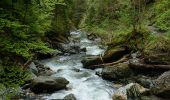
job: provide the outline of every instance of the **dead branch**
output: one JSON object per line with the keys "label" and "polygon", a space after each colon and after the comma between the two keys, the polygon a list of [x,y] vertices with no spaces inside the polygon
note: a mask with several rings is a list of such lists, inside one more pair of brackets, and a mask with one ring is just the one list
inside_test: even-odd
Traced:
{"label": "dead branch", "polygon": [[102,67],[107,66],[112,66],[116,64],[124,62],[128,60],[127,55],[118,60],[114,62],[110,63],[105,63],[97,65],[93,65],[92,67],[104,66]]}

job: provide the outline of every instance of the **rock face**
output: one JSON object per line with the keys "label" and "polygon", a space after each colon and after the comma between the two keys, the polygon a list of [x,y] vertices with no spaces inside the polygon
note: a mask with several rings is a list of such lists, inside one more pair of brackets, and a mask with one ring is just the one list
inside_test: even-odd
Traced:
{"label": "rock face", "polygon": [[66,95],[64,98],[64,100],[76,100],[76,96],[75,98],[74,94],[68,94],[70,95]]}
{"label": "rock face", "polygon": [[160,97],[166,98],[170,98],[170,71],[163,73],[162,75],[158,77],[155,81],[156,85],[155,83],[155,88],[153,90],[154,94]]}
{"label": "rock face", "polygon": [[112,98],[114,100],[128,100],[129,97],[134,99],[131,100],[138,100],[135,98],[137,98],[143,93],[149,90],[145,89],[147,88],[144,88],[140,85],[136,83],[131,83],[127,85],[118,89],[113,95]]}
{"label": "rock face", "polygon": [[70,82],[68,81],[64,78],[60,77],[56,77],[44,76],[40,76],[36,78],[32,81],[32,84],[30,90],[34,92],[35,93],[47,93],[52,92],[66,88],[66,85]]}
{"label": "rock face", "polygon": [[128,66],[128,64],[119,64],[112,66],[108,66],[107,68],[107,66],[103,68],[102,73],[102,78],[110,80],[116,80],[129,77],[133,74],[132,71]]}

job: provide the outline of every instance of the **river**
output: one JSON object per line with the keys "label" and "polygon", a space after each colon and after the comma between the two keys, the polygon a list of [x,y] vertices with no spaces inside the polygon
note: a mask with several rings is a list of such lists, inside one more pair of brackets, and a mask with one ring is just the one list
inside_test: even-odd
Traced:
{"label": "river", "polygon": [[105,50],[100,48],[101,46],[98,42],[89,40],[87,37],[85,32],[77,31],[76,31],[69,33],[71,34],[71,38],[80,40],[79,42],[80,48],[86,48],[86,52],[82,52],[77,54],[70,54],[72,55],[67,54],[53,58],[41,61],[44,64],[49,67],[56,72],[53,76],[56,77],[63,77],[67,79],[70,82],[67,87],[69,88],[65,90],[56,91],[56,92],[43,97],[43,99],[47,100],[51,100],[62,99],[67,95],[70,94],[74,94],[77,100],[112,100],[112,95],[114,91],[114,89],[111,82],[104,80],[96,74],[97,71],[101,71],[103,69],[98,69],[94,70],[88,69],[83,68],[81,61],[85,56],[94,56],[102,54],[104,51]]}

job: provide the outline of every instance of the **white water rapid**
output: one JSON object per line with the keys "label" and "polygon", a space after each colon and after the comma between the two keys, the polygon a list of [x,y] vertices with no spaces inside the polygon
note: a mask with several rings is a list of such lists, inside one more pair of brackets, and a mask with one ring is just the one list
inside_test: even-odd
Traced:
{"label": "white water rapid", "polygon": [[93,56],[102,54],[105,51],[99,47],[99,44],[94,41],[88,40],[86,34],[83,32],[80,31],[70,32],[72,38],[79,38],[80,42],[80,48],[86,48],[86,53],[82,53],[55,57],[55,58],[44,60],[41,62],[48,66],[57,73],[52,76],[59,77],[63,77],[67,79],[70,82],[67,90],[63,90],[57,91],[54,93],[43,97],[43,99],[48,100],[52,100],[63,99],[66,95],[70,94],[74,94],[77,100],[112,100],[112,97],[111,97],[114,91],[114,88],[112,87],[112,83],[104,80],[96,74],[96,71],[101,71],[101,69],[92,70],[83,68],[83,66],[81,62],[82,58],[88,55],[92,55]]}

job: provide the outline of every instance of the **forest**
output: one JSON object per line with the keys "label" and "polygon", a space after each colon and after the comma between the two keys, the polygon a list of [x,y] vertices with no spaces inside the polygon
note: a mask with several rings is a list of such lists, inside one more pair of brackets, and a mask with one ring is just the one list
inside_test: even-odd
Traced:
{"label": "forest", "polygon": [[0,100],[170,100],[170,17],[170,0],[0,0]]}

